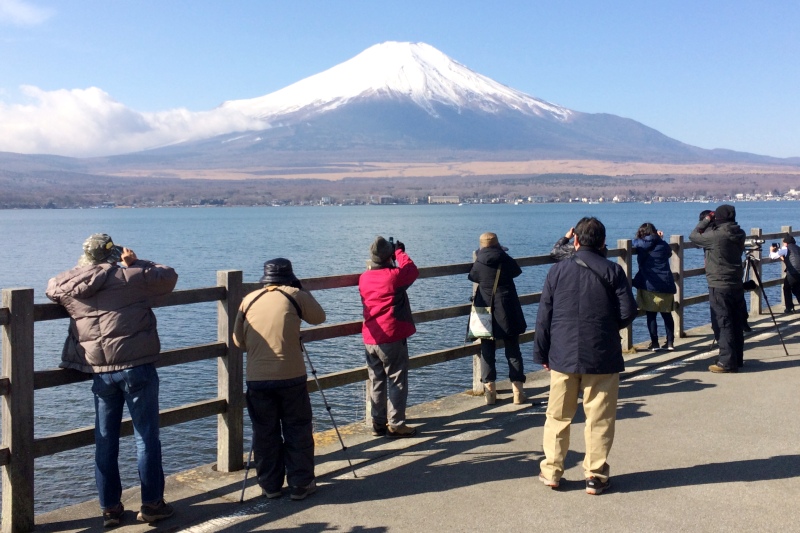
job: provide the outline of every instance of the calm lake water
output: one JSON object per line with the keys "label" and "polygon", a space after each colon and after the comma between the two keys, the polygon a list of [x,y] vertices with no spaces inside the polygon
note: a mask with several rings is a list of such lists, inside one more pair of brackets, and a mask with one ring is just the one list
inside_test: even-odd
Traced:
{"label": "calm lake water", "polygon": [[[689,235],[700,211],[715,206],[696,203],[657,204],[541,204],[515,205],[407,206],[156,209],[44,210],[0,211],[3,251],[0,255],[0,288],[33,287],[36,302],[47,302],[44,292],[48,278],[75,265],[85,238],[91,233],[106,232],[119,244],[134,249],[139,257],[170,265],[180,274],[177,290],[215,286],[217,270],[243,270],[245,282],[258,281],[264,260],[280,256],[292,259],[298,278],[363,272],[369,246],[376,235],[392,236],[406,243],[408,253],[420,267],[469,262],[481,232],[494,231],[513,257],[548,254],[552,244],[583,216],[596,216],[606,224],[609,248],[616,247],[617,239],[632,238],[641,222],[650,221],[667,235]],[[93,446],[42,458],[36,461],[36,513],[96,498],[93,474]],[[89,382],[36,392],[36,437],[92,425],[95,419]],[[215,461],[216,419],[208,419],[163,429],[162,436],[166,474]],[[156,310],[164,350],[216,341],[216,305],[211,303]],[[204,361],[160,370],[162,410],[216,396],[216,361]],[[410,378],[410,403],[415,404],[471,388],[471,361],[466,359],[413,371]],[[413,309],[420,310],[466,303],[472,288],[465,275],[419,280],[408,290]],[[737,218],[745,231],[758,227],[771,234],[786,225],[800,227],[796,202],[747,203],[736,203]],[[309,351],[319,375],[365,365],[360,336],[308,344]],[[457,345],[463,340],[465,322],[463,318],[418,325],[418,333],[408,342],[412,355]],[[57,368],[68,322],[61,320],[36,324],[36,370]],[[328,323],[361,319],[361,307],[356,287],[314,293],[328,313]],[[328,391],[326,395],[339,425],[364,417],[363,384]],[[126,487],[138,485],[133,438],[126,438],[120,452],[123,482]],[[516,282],[520,294],[539,292],[548,267],[526,268]],[[687,328],[708,322],[708,306],[699,305],[687,309]],[[328,417],[314,393],[316,430],[329,429]],[[687,280],[687,295],[707,292],[704,277]],[[687,268],[703,266],[700,250],[687,251]],[[634,324],[635,342],[647,340],[646,327],[641,319]],[[533,370],[531,344],[522,348],[527,371]],[[535,322],[536,306],[525,307],[529,329]],[[765,279],[778,276],[779,265],[765,266]],[[772,303],[781,301],[777,288],[767,292]]]}

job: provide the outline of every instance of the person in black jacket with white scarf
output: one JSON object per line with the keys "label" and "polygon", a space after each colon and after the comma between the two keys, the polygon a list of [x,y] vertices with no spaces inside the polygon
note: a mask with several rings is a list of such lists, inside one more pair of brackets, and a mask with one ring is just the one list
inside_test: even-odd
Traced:
{"label": "person in black jacket with white scarf", "polygon": [[557,488],[564,471],[564,463],[568,449],[570,424],[577,410],[578,398],[582,392],[586,422],[585,439],[586,453],[583,463],[587,494],[599,494],[610,487],[608,457],[614,437],[620,371],[624,370],[619,330],[630,324],[637,315],[637,306],[625,273],[620,266],[605,259],[603,253],[606,235],[604,226],[597,218],[582,218],[575,227],[574,244],[576,251],[573,257],[556,263],[549,271],[544,284],[538,310],[535,333],[534,361],[550,371],[551,384],[543,436],[544,459],[540,463],[539,481],[552,488]]}
{"label": "person in black jacket with white scarf", "polygon": [[[508,361],[509,375],[513,390],[513,403],[522,405],[527,399],[523,390],[523,385],[526,380],[519,343],[519,335],[525,331],[527,326],[513,279],[522,273],[521,269],[514,259],[506,253],[506,249],[499,244],[496,234],[487,231],[479,237],[480,248],[475,254],[475,261],[467,278],[479,285],[474,297],[474,305],[485,307],[492,305],[493,339],[481,339],[481,380],[484,384],[486,403],[490,405],[496,402],[496,390],[495,383],[497,374],[495,364],[496,339],[503,339],[505,346],[505,355]],[[492,292],[499,268],[500,272],[494,296]]]}

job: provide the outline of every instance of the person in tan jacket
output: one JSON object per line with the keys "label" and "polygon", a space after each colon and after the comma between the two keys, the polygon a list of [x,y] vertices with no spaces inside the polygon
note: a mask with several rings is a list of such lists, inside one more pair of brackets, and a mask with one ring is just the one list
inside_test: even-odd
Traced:
{"label": "person in tan jacket", "polygon": [[324,310],[309,292],[303,290],[300,282],[293,273],[292,264],[288,259],[276,258],[264,263],[264,275],[260,280],[266,286],[245,296],[236,317],[233,336],[234,343],[247,353],[246,380],[247,385],[246,402],[253,429],[253,450],[258,482],[267,498],[281,498],[284,479],[289,483],[291,500],[301,500],[316,490],[314,470],[314,447],[311,406],[307,388],[307,374],[300,337],[301,320],[313,325],[323,323],[326,317]]}

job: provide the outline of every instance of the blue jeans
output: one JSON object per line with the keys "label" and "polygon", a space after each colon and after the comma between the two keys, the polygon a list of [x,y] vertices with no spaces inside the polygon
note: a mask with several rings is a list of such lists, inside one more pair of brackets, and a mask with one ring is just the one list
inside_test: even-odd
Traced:
{"label": "blue jeans", "polygon": [[95,474],[101,507],[106,510],[120,503],[122,490],[118,464],[120,429],[123,413],[123,405],[127,404],[133,422],[138,460],[138,469],[141,485],[141,500],[143,504],[155,504],[163,498],[164,480],[159,432],[159,380],[154,364],[147,364],[119,371],[94,374],[92,389],[94,394],[96,418],[95,423]]}

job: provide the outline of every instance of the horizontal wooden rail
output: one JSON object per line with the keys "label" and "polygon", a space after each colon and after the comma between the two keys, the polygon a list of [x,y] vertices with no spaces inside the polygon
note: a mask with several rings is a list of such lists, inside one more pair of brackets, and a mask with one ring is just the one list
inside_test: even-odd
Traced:
{"label": "horizontal wooden rail", "polygon": [[[34,440],[34,457],[37,458],[94,444],[94,426],[90,426],[52,435]],[[162,428],[224,413],[226,409],[226,401],[216,398],[160,411],[159,423]],[[133,436],[133,425],[131,419],[125,418],[122,423],[120,436]]]}
{"label": "horizontal wooden rail", "polygon": [[[215,342],[202,345],[163,351],[155,365],[159,368],[203,360],[222,357],[225,353],[226,348],[223,342]],[[34,389],[36,390],[85,381],[92,379],[92,374],[86,373],[71,369],[58,368],[38,371],[34,373]]]}
{"label": "horizontal wooden rail", "polygon": [[[208,288],[191,289],[176,291],[158,298],[153,301],[153,307],[159,307],[176,306],[218,301],[225,299],[225,291],[224,287],[206,287]],[[52,303],[34,304],[34,321],[43,321],[70,318],[64,307],[58,304]]]}

